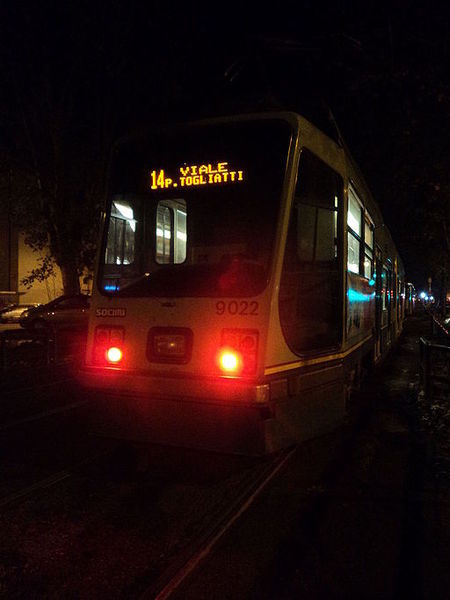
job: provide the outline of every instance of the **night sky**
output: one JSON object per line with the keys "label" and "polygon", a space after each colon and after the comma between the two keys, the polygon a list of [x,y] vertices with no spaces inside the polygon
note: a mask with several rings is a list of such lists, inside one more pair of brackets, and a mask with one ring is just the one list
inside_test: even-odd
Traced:
{"label": "night sky", "polygon": [[[163,2],[99,2],[82,0],[70,3],[52,2],[3,2],[0,10],[1,58],[0,126],[5,148],[19,146],[27,134],[17,134],[18,105],[37,122],[37,137],[44,148],[46,127],[58,130],[73,150],[93,161],[112,139],[156,119],[182,113],[208,113],[219,98],[250,90],[274,92],[288,80],[293,97],[320,98],[328,104],[381,209],[405,262],[408,278],[421,288],[433,269],[434,244],[439,252],[443,248],[431,225],[423,229],[424,218],[435,205],[445,215],[450,193],[450,159],[448,139],[450,120],[450,87],[447,72],[449,56],[449,8],[435,3],[393,2],[389,3],[351,2],[278,2],[268,6],[258,3],[197,4],[193,5]],[[277,65],[283,65],[282,76],[273,76]]]}

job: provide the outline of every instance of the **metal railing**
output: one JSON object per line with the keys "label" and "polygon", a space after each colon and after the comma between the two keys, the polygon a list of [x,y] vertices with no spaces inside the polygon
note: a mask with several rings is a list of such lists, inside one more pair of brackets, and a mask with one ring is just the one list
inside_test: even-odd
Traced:
{"label": "metal railing", "polygon": [[421,337],[419,342],[420,346],[420,384],[428,401],[439,397],[440,399],[450,400],[450,345],[441,344],[433,342]]}
{"label": "metal railing", "polygon": [[447,340],[450,345],[450,332],[446,325],[434,315],[432,315],[432,334],[434,338],[439,338],[446,342]]}
{"label": "metal railing", "polygon": [[0,372],[4,372],[39,369],[45,366],[66,364],[82,358],[84,352],[86,340],[86,331],[79,328],[67,327],[62,327],[43,330],[12,329],[0,332]]}

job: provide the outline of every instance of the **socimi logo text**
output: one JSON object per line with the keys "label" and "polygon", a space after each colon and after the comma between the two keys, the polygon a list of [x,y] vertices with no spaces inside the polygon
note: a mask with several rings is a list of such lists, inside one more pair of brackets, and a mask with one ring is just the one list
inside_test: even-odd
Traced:
{"label": "socimi logo text", "polygon": [[126,315],[126,308],[97,308],[96,311],[96,317],[125,317]]}

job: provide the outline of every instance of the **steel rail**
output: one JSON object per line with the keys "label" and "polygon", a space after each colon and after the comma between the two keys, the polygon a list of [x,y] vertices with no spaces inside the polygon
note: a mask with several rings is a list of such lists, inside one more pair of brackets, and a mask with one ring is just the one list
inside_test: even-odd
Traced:
{"label": "steel rail", "polygon": [[166,600],[178,589],[190,574],[195,571],[213,550],[217,544],[236,522],[251,506],[271,481],[278,474],[294,455],[297,450],[297,446],[282,452],[265,470],[256,477],[250,480],[228,509],[222,513],[213,525],[199,538],[193,541],[189,547],[172,563],[160,577],[147,588],[140,597],[140,600]]}
{"label": "steel rail", "polygon": [[65,469],[59,471],[33,483],[15,492],[12,492],[0,498],[0,510],[9,507],[17,502],[21,501],[33,496],[33,493],[46,489],[55,485],[72,477],[75,470],[85,464],[92,463],[99,458],[106,456],[111,450],[104,450],[77,462]]}
{"label": "steel rail", "polygon": [[0,432],[6,431],[27,423],[40,420],[45,418],[77,408],[86,404],[90,401],[86,399],[79,401],[75,402],[55,408],[39,413],[34,414],[23,418],[14,420],[0,426]]}
{"label": "steel rail", "polygon": [[15,389],[5,390],[1,390],[2,397],[7,395],[18,394],[29,391],[34,391],[40,388],[44,388],[54,386],[72,381],[76,381],[76,377],[70,377],[65,379],[52,381],[50,382],[41,383],[31,386]]}

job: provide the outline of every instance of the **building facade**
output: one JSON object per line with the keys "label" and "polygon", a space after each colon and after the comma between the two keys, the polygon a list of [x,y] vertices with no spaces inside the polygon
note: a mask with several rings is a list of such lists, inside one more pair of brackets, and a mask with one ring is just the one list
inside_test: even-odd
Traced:
{"label": "building facade", "polygon": [[32,271],[39,266],[42,253],[35,252],[25,244],[25,237],[10,221],[8,215],[0,214],[0,307],[13,303],[46,303],[63,293],[62,279],[60,271],[56,267],[56,273],[42,282],[35,281],[29,289],[21,282],[25,277],[29,276]]}

